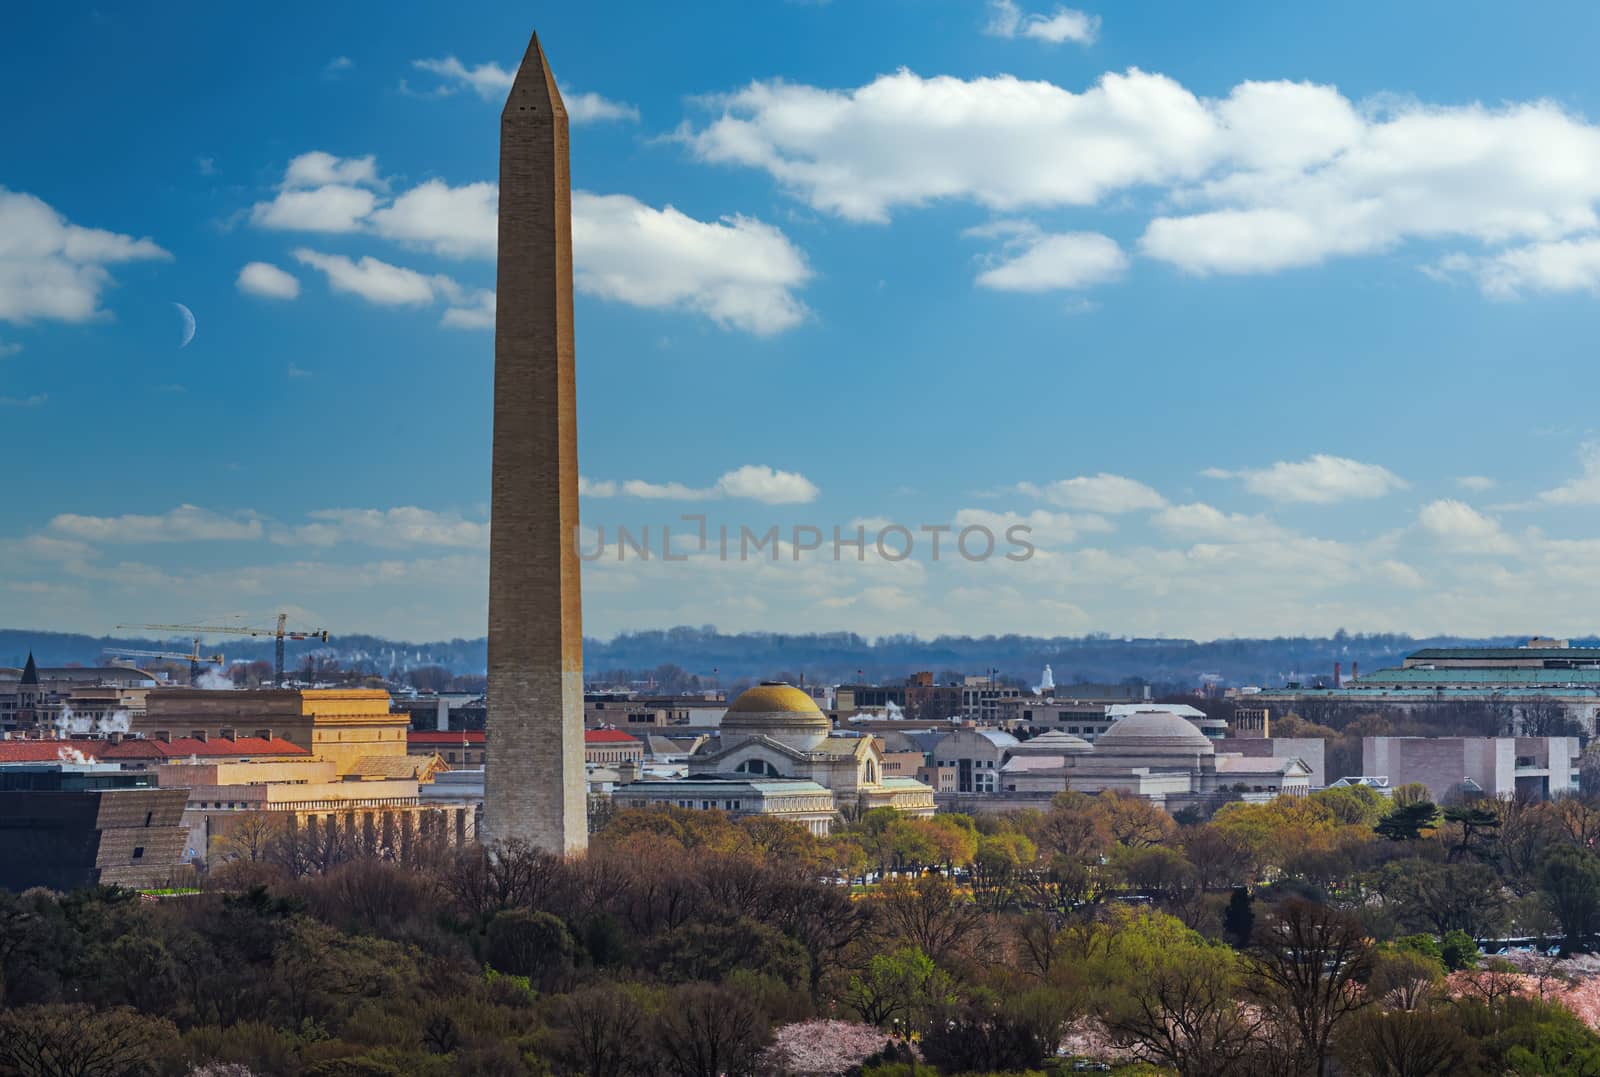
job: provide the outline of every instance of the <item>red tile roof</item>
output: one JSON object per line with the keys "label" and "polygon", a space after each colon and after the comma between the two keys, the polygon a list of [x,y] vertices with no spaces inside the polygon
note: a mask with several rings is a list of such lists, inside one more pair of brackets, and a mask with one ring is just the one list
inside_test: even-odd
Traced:
{"label": "red tile roof", "polygon": [[174,738],[169,742],[152,738],[128,739],[117,745],[104,745],[95,754],[102,760],[182,759],[192,756],[200,758],[227,758],[247,756],[305,757],[312,753],[282,738],[239,737],[233,740],[217,737],[210,737],[203,741],[193,738]]}
{"label": "red tile roof", "polygon": [[485,732],[480,730],[466,731],[412,731],[407,734],[407,746],[439,746],[443,747],[482,746],[485,741]]}
{"label": "red tile roof", "polygon": [[586,744],[597,744],[612,743],[619,744],[626,743],[643,744],[638,739],[622,731],[613,729],[586,730],[585,737]]}
{"label": "red tile roof", "polygon": [[106,744],[87,741],[59,740],[13,740],[0,742],[0,763],[53,763],[62,761],[63,753],[73,761],[78,761],[71,754],[75,751],[92,760]]}

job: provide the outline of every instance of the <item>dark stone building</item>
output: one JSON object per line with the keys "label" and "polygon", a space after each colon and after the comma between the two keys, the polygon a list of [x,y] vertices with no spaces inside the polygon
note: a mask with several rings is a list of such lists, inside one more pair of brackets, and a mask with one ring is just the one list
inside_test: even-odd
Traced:
{"label": "dark stone building", "polygon": [[165,884],[180,861],[188,834],[181,824],[188,790],[155,788],[153,775],[47,766],[0,767],[0,887],[17,891],[40,886],[62,891],[97,885],[147,887]]}

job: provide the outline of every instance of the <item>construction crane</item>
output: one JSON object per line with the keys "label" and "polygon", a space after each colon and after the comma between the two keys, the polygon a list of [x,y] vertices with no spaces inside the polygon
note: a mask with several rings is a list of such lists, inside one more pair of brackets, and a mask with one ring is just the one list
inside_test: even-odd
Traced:
{"label": "construction crane", "polygon": [[202,655],[199,650],[200,641],[197,637],[193,642],[193,650],[188,653],[130,649],[126,648],[104,648],[102,653],[125,657],[157,658],[178,661],[187,660],[190,665],[190,685],[195,686],[200,678],[200,666],[202,662],[221,666],[226,662],[221,652],[214,655]]}
{"label": "construction crane", "polygon": [[275,672],[274,687],[281,687],[284,681],[285,640],[319,640],[325,643],[329,640],[328,630],[296,631],[286,629],[287,614],[279,613],[275,629],[232,626],[178,625],[148,624],[140,625],[117,625],[119,629],[163,630],[197,634],[218,633],[259,637],[275,637]]}

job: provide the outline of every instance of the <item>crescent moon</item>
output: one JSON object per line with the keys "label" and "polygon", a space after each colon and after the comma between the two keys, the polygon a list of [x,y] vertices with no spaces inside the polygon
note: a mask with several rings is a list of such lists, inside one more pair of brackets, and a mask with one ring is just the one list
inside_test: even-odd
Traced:
{"label": "crescent moon", "polygon": [[175,302],[173,305],[182,319],[182,325],[180,349],[187,346],[195,336],[196,330],[196,320],[192,311],[185,304]]}

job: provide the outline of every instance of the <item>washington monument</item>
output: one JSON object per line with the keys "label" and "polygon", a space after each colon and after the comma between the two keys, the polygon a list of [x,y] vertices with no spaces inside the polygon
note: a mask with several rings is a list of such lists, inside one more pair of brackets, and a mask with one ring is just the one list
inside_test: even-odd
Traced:
{"label": "washington monument", "polygon": [[557,854],[582,850],[587,842],[583,724],[580,571],[575,532],[579,517],[574,355],[568,116],[536,35],[533,35],[501,116],[488,639],[488,721],[483,837],[490,842],[520,840]]}

